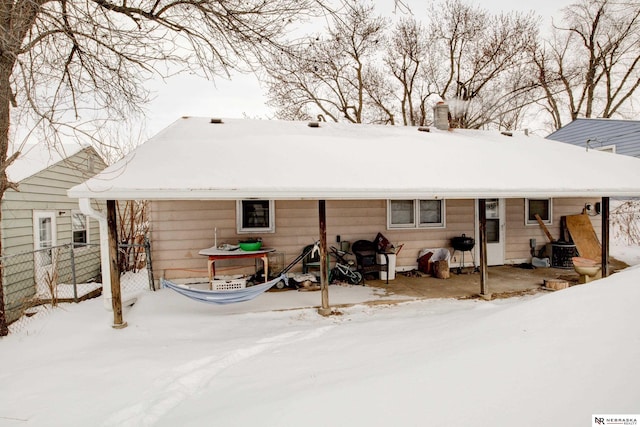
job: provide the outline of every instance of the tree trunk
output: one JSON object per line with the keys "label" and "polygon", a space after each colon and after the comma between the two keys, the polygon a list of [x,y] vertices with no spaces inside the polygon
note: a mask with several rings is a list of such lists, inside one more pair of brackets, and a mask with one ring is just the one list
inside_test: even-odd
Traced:
{"label": "tree trunk", "polygon": [[[0,207],[1,209],[1,201],[7,188],[9,188],[9,184],[6,172],[6,162],[9,144],[10,110],[12,95],[9,82],[12,68],[5,58],[0,58]],[[5,309],[3,268],[0,265],[0,336],[6,336],[8,332]],[[0,210],[0,257],[3,253],[2,242],[2,211]]]}

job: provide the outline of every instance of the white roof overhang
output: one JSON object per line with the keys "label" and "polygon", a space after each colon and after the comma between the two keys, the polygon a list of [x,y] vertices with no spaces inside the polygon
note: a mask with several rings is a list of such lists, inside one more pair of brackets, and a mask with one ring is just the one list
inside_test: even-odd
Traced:
{"label": "white roof overhang", "polygon": [[158,200],[317,199],[334,200],[432,198],[467,199],[471,198],[602,197],[640,196],[640,159],[590,150],[538,137],[515,133],[512,137],[489,131],[464,130],[420,132],[414,127],[320,123],[320,127],[309,127],[306,122],[230,119],[216,125],[205,118],[182,118],[140,146],[125,158],[84,183],[69,189],[69,197],[120,200],[144,199]]}

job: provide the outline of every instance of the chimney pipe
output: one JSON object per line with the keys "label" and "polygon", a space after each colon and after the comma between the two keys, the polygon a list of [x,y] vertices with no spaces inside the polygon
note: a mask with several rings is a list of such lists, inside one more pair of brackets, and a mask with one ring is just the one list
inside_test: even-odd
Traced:
{"label": "chimney pipe", "polygon": [[437,129],[444,130],[448,130],[450,126],[449,119],[449,110],[448,105],[443,102],[438,102],[434,107],[434,124]]}

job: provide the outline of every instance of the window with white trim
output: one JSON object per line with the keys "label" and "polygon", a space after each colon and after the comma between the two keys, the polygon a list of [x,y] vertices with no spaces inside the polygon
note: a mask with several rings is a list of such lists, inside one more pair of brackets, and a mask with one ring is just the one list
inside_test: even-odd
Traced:
{"label": "window with white trim", "polygon": [[275,232],[274,208],[274,204],[273,200],[242,200],[237,202],[236,213],[237,211],[237,229],[238,233],[271,232]]}
{"label": "window with white trim", "polygon": [[425,199],[421,200],[388,200],[387,204],[388,218],[388,228],[433,228],[444,227],[445,209],[444,200],[434,199]]}
{"label": "window with white trim", "polygon": [[73,247],[78,248],[85,247],[89,243],[88,222],[88,218],[83,213],[72,212],[71,218],[72,220],[72,231]]}
{"label": "window with white trim", "polygon": [[525,199],[525,219],[527,225],[532,225],[539,224],[535,216],[536,214],[540,216],[541,219],[544,224],[552,224],[552,199],[548,198],[540,199]]}

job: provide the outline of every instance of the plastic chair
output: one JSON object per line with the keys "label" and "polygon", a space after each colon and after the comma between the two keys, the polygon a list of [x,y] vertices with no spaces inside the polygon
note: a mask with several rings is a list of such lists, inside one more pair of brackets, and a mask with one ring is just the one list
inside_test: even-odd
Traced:
{"label": "plastic chair", "polygon": [[382,253],[385,257],[387,263],[383,264],[378,263],[377,259],[377,255],[380,254],[377,250],[377,245],[375,242],[364,240],[359,240],[352,244],[351,250],[355,254],[357,269],[362,275],[364,280],[366,275],[383,272],[387,272],[387,285],[389,280],[388,267],[389,263],[387,254]]}
{"label": "plastic chair", "polygon": [[304,274],[308,273],[310,268],[320,270],[320,255],[319,251],[311,251],[314,245],[308,245],[303,249],[302,254],[309,252],[308,255],[304,256],[302,260],[302,271]]}

